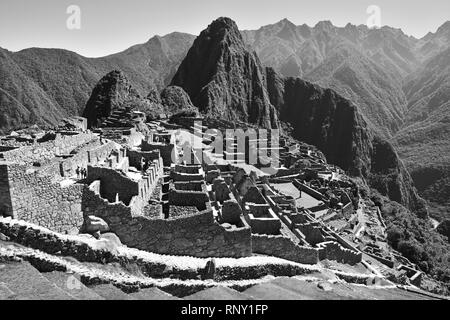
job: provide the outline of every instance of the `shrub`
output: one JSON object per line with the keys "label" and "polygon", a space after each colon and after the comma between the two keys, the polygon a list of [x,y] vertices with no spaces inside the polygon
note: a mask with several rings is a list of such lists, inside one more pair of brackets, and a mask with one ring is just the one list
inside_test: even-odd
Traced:
{"label": "shrub", "polygon": [[414,242],[413,241],[409,241],[401,240],[398,244],[397,248],[399,252],[401,252],[404,256],[410,260],[415,263],[419,263],[421,260],[422,255],[423,251],[421,247]]}

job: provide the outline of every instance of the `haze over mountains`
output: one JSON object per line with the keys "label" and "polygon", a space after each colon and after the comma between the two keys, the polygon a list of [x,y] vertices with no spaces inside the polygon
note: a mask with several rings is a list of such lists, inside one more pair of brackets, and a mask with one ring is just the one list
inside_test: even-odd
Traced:
{"label": "haze over mountains", "polygon": [[[237,32],[224,41],[194,43],[195,36],[181,33],[173,33],[163,37],[154,37],[144,44],[134,46],[120,53],[101,58],[91,59],[66,50],[33,48],[14,53],[0,48],[0,130],[5,132],[31,124],[53,126],[62,118],[70,115],[81,114],[95,85],[105,74],[117,69],[125,74],[136,93],[136,97],[145,97],[153,89],[161,90],[170,83],[182,86],[200,111],[213,115],[228,113],[226,106],[233,105],[234,112],[227,114],[266,126],[273,125],[280,119],[288,119],[298,125],[307,125],[304,119],[317,119],[311,114],[302,114],[307,118],[289,119],[299,114],[291,108],[304,98],[297,91],[313,89],[322,105],[333,94],[319,87],[330,88],[353,103],[360,117],[376,135],[391,141],[406,164],[421,192],[441,196],[427,198],[441,204],[448,190],[449,169],[449,92],[450,22],[446,22],[435,32],[418,39],[405,35],[401,30],[388,27],[374,29],[349,24],[342,28],[333,26],[328,20],[311,27],[304,25],[297,26],[285,19],[275,24],[262,27],[258,30]],[[319,84],[317,88],[299,80],[282,77],[297,77]],[[330,107],[328,116],[335,117],[340,108]],[[331,150],[332,140],[315,141],[308,142],[329,144]],[[308,139],[308,135],[298,130],[298,138]],[[201,72],[194,75],[188,70],[193,66]],[[259,66],[259,62],[274,69],[265,70]],[[326,132],[331,135],[336,134],[336,128]],[[253,50],[243,51],[244,44]],[[333,105],[342,98],[331,99]],[[243,42],[234,41],[242,35]],[[334,117],[328,124],[333,128]],[[267,78],[267,85],[260,84]]]}

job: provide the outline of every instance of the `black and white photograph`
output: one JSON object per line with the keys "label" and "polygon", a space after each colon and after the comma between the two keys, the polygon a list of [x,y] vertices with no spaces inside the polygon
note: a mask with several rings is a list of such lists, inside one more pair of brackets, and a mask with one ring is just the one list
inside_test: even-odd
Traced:
{"label": "black and white photograph", "polygon": [[[61,301],[140,300],[144,309],[161,310],[167,319],[228,319],[275,316],[281,311],[303,310],[308,300],[399,301],[435,300],[447,303],[450,297],[450,1],[446,0],[308,0],[127,0],[0,0],[0,310],[17,300]],[[341,310],[354,308],[358,303],[341,302]]]}

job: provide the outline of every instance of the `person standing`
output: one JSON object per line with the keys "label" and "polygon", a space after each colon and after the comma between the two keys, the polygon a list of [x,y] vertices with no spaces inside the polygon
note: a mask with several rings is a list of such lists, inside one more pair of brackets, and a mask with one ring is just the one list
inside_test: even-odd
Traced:
{"label": "person standing", "polygon": [[79,166],[78,165],[76,171],[77,179],[80,179],[81,170]]}
{"label": "person standing", "polygon": [[149,160],[147,159],[146,158],[144,166],[144,170],[142,171],[146,172],[147,172],[147,171],[149,167]]}

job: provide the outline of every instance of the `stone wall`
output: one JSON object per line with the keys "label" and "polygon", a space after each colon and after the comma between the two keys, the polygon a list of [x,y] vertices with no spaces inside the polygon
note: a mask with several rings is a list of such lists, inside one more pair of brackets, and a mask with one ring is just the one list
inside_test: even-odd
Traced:
{"label": "stone wall", "polygon": [[112,202],[116,202],[116,195],[118,195],[119,201],[123,202],[127,205],[129,204],[133,196],[139,195],[139,183],[136,181],[131,180],[131,179],[121,172],[108,167],[92,166],[88,166],[88,183],[92,183],[96,180],[101,180],[100,192],[101,196]]}
{"label": "stone wall", "polygon": [[172,144],[156,143],[150,143],[144,140],[142,141],[141,150],[144,151],[150,151],[159,150],[162,158],[164,166],[170,166],[172,162],[172,158],[175,159],[176,155],[171,153],[175,153],[174,150],[174,145]]}
{"label": "stone wall", "polygon": [[[97,180],[101,180],[100,189],[100,195],[105,198],[110,202],[114,202],[117,200],[122,201],[125,205],[129,205],[133,197],[140,197],[139,202],[136,198],[134,203],[142,208],[150,197],[162,173],[162,159],[158,158],[151,161],[146,171],[140,174],[133,172],[140,179],[132,178],[123,172],[128,172],[129,166],[129,158],[125,157],[126,153],[126,149],[122,149],[115,152],[118,163],[115,165],[111,163],[95,166],[89,165],[87,172],[87,183],[91,183]],[[114,156],[110,156],[108,159],[116,161]]]}
{"label": "stone wall", "polygon": [[206,189],[204,186],[204,182],[200,181],[189,181],[185,182],[175,182],[174,185],[175,190],[180,190],[199,191],[205,191],[206,193]]}
{"label": "stone wall", "polygon": [[[63,232],[81,228],[83,221],[83,214],[81,210],[82,204],[83,190],[87,187],[69,180],[63,180],[63,176],[72,176],[78,165],[83,166],[90,162],[96,163],[104,160],[115,147],[113,143],[101,144],[97,136],[89,133],[73,135],[56,135],[56,139],[34,145],[30,155],[28,146],[18,149],[16,154],[7,154],[7,158],[13,159],[17,162],[4,161],[0,166],[0,211],[3,210],[2,214],[11,216],[43,226],[59,232]],[[43,166],[36,164],[32,165],[29,161],[39,159],[39,163],[45,162]],[[55,153],[66,156],[64,157],[54,157]],[[22,154],[24,159],[15,159]]]}
{"label": "stone wall", "polygon": [[254,253],[258,253],[273,256],[292,261],[305,264],[315,264],[319,262],[319,250],[316,248],[300,246],[294,243],[290,238],[280,235],[268,235],[252,234],[252,249]]}
{"label": "stone wall", "polygon": [[95,165],[103,161],[110,155],[113,150],[117,148],[117,144],[111,141],[109,142],[87,151],[88,159],[88,160],[91,165]]}
{"label": "stone wall", "polygon": [[5,164],[0,164],[0,216],[12,216],[13,213],[12,210],[11,196],[10,191],[8,175],[8,166]]}
{"label": "stone wall", "polygon": [[29,146],[24,146],[14,150],[3,152],[3,158],[8,161],[22,163],[44,162],[52,159],[56,155],[70,154],[71,151],[77,147],[86,143],[94,139],[98,139],[98,137],[92,133],[88,132],[89,133],[82,133],[75,135],[65,135],[57,134],[55,139],[41,143],[37,143]]}
{"label": "stone wall", "polygon": [[206,174],[205,181],[208,183],[212,184],[214,180],[221,176],[220,171],[220,170],[216,169],[218,170],[209,170]]}
{"label": "stone wall", "polygon": [[244,216],[245,217],[252,230],[252,233],[257,234],[266,234],[275,235],[280,233],[281,223],[281,222],[277,217],[263,218],[255,218],[253,215],[249,214]]}
{"label": "stone wall", "polygon": [[332,241],[327,241],[329,242],[324,242],[319,244],[318,246],[320,250],[319,256],[321,260],[325,259],[338,261],[339,262],[353,265],[361,262],[362,258],[362,253],[357,251],[352,250],[345,248],[336,242]]}
{"label": "stone wall", "polygon": [[139,215],[135,215],[132,208],[121,203],[110,204],[106,199],[102,199],[95,190],[94,184],[85,194],[83,205],[86,214],[95,215],[105,220],[110,227],[112,232],[116,233],[125,245],[143,250],[164,254],[179,255],[187,255],[199,257],[242,257],[251,255],[251,232],[248,226],[227,230],[217,223],[214,218],[211,210],[205,210],[194,215],[172,219],[149,219]]}
{"label": "stone wall", "polygon": [[130,167],[131,166],[132,166],[138,169],[142,169],[141,166],[141,161],[142,157],[145,160],[150,161],[157,160],[160,158],[160,154],[159,150],[147,151],[128,149],[127,154],[129,158]]}
{"label": "stone wall", "polygon": [[[76,174],[76,170],[78,166],[83,168],[87,167],[88,163],[90,163],[89,155],[90,149],[95,149],[101,146],[100,140],[94,139],[85,144],[78,147],[71,151],[71,156],[67,158],[60,161],[60,175],[63,177],[68,177],[72,176]],[[105,159],[107,155],[102,158]]]}
{"label": "stone wall", "polygon": [[202,187],[202,191],[185,190],[179,190],[171,189],[169,193],[169,204],[177,206],[194,206],[202,210],[206,207],[207,203],[210,201],[206,190],[206,186],[204,183],[200,186]]}
{"label": "stone wall", "polygon": [[38,171],[27,169],[25,165],[11,164],[7,167],[10,192],[10,198],[12,211],[11,214],[14,218],[23,220],[43,226],[59,232],[63,232],[80,228],[83,222],[83,215],[81,210],[83,193],[85,186],[81,184],[73,184],[62,187],[58,181],[53,181],[50,176],[40,175]]}
{"label": "stone wall", "polygon": [[242,203],[249,202],[257,204],[265,204],[267,203],[265,199],[258,188],[257,187],[253,185],[254,186],[251,186],[242,198]]}
{"label": "stone wall", "polygon": [[204,179],[204,175],[200,173],[192,174],[187,173],[183,173],[172,171],[171,174],[171,178],[175,181],[203,181]]}
{"label": "stone wall", "polygon": [[301,191],[305,192],[306,193],[315,199],[323,201],[326,200],[323,195],[319,192],[300,182],[299,180],[295,179],[294,179],[293,183],[295,187],[296,187]]}
{"label": "stone wall", "polygon": [[317,223],[313,222],[306,222],[308,223],[303,223],[295,224],[295,229],[297,229],[305,236],[305,240],[312,245],[315,245],[324,241],[324,239],[323,235],[321,231],[322,230],[321,226]]}
{"label": "stone wall", "polygon": [[176,164],[174,168],[174,171],[179,173],[194,174],[199,174],[200,172],[201,166],[199,165],[184,165]]}
{"label": "stone wall", "polygon": [[246,220],[251,227],[252,233],[261,234],[268,234],[275,235],[280,233],[281,221],[268,204],[261,204],[247,203],[244,207],[244,215]]}

